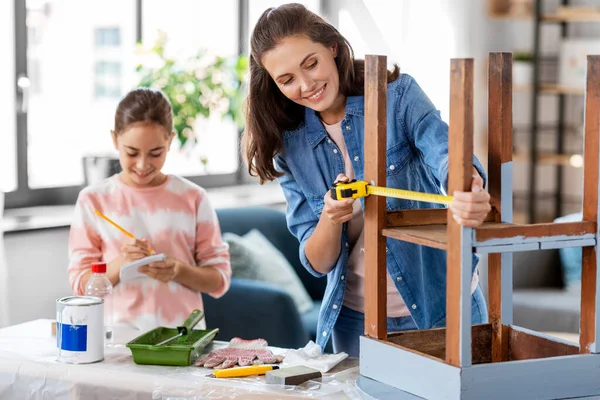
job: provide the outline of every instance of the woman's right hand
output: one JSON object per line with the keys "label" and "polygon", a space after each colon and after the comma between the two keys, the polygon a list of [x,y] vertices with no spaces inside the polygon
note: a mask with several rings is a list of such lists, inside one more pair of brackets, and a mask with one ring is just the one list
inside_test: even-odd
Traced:
{"label": "woman's right hand", "polygon": [[127,241],[121,248],[121,255],[127,264],[128,263],[145,257],[150,255],[150,247],[147,240],[143,239],[141,240],[132,238]]}
{"label": "woman's right hand", "polygon": [[[341,200],[334,200],[331,196],[329,189],[324,197],[324,205],[323,212],[333,224],[337,225],[351,220],[352,218],[353,206],[354,198]],[[339,174],[336,178],[335,183],[342,182],[349,182],[350,180],[345,174]]]}

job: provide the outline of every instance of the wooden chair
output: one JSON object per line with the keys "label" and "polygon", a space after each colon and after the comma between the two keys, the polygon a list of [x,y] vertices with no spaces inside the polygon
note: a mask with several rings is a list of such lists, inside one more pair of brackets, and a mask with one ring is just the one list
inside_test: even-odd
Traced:
{"label": "wooden chair", "polygon": [[[491,195],[493,210],[483,224],[475,230],[458,225],[446,209],[386,211],[384,197],[370,196],[365,199],[365,335],[360,338],[360,373],[358,384],[365,392],[380,398],[483,399],[511,399],[524,398],[549,399],[582,397],[600,394],[600,341],[597,268],[600,104],[600,56],[588,56],[584,151],[583,221],[570,223],[512,224],[512,55],[508,53],[491,53],[489,57],[488,140],[488,190]],[[580,335],[580,346],[512,324],[512,252],[560,248],[583,247]],[[386,238],[408,241],[447,251],[447,328],[390,333],[386,329]],[[469,190],[472,178],[473,133],[473,59],[452,59],[450,77],[449,170],[449,194],[456,190]],[[367,56],[365,75],[365,180],[385,187],[386,113],[386,56]],[[472,256],[473,252],[489,256],[489,323],[471,325],[471,284]]]}

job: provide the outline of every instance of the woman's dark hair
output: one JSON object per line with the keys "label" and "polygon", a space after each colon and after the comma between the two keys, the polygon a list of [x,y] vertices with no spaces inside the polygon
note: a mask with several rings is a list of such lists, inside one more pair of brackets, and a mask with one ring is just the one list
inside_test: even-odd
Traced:
{"label": "woman's dark hair", "polygon": [[[273,180],[281,175],[274,167],[273,158],[280,153],[283,143],[283,132],[296,127],[304,120],[304,107],[295,103],[284,96],[262,64],[262,57],[277,46],[283,40],[292,36],[305,36],[315,43],[319,43],[327,47],[337,45],[337,56],[335,60],[339,74],[339,89],[344,96],[364,95],[364,60],[355,60],[351,45],[336,28],[301,4],[291,3],[267,9],[260,17],[253,31],[251,39],[249,93],[246,103],[246,127],[242,143],[250,175],[259,177],[261,182]],[[399,77],[399,68],[395,65],[393,71],[388,71],[388,83]]]}
{"label": "woman's dark hair", "polygon": [[129,92],[119,103],[115,114],[114,129],[115,134],[119,134],[126,130],[128,126],[138,123],[156,124],[165,128],[168,135],[173,131],[173,115],[171,103],[162,91],[156,89],[146,88],[136,88]]}

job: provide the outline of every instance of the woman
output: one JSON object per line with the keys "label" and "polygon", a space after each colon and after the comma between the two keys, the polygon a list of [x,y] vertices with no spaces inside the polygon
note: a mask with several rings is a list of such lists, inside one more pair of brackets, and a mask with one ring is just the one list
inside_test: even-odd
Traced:
{"label": "woman", "polygon": [[[278,179],[287,200],[287,219],[290,230],[300,242],[300,258],[307,270],[317,277],[327,276],[328,283],[318,321],[317,341],[323,349],[332,335],[334,352],[343,351],[354,357],[359,355],[359,337],[364,331],[364,313],[363,200],[333,200],[327,190],[334,181],[362,180],[364,173],[364,60],[355,60],[350,44],[332,25],[297,3],[266,10],[257,22],[251,37],[250,84],[244,145],[250,173],[262,181]],[[447,188],[448,160],[448,127],[414,79],[396,67],[388,72],[387,127],[387,186],[429,193],[441,193]],[[387,299],[388,331],[431,328],[445,325],[446,255],[444,251],[391,239],[387,241]],[[465,227],[480,226],[490,209],[489,194],[484,189],[484,171],[479,161],[474,159],[475,168],[471,192],[455,192],[451,208],[454,218]],[[472,285],[472,323],[486,322],[487,317],[486,305],[479,286],[475,258]],[[387,198],[387,210],[394,210],[436,206],[415,201]]]}

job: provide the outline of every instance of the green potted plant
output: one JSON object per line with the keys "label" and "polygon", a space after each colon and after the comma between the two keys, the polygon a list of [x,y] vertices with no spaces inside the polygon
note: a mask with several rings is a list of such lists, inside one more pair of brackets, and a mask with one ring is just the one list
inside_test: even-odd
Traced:
{"label": "green potted plant", "polygon": [[533,67],[534,57],[533,53],[525,51],[517,51],[513,53],[513,84],[520,86],[530,86],[532,81]]}
{"label": "green potted plant", "polygon": [[[244,120],[242,106],[245,95],[242,85],[248,68],[248,58],[244,55],[233,57],[214,56],[203,50],[183,59],[169,56],[165,51],[168,39],[164,32],[159,32],[157,39],[150,49],[139,48],[140,61],[136,69],[138,77],[138,86],[151,87],[162,90],[171,101],[174,117],[174,128],[181,147],[195,145],[197,140],[195,125],[198,118],[208,118],[216,113],[224,118],[232,119],[239,129],[243,128]],[[207,160],[198,160],[206,166]]]}

